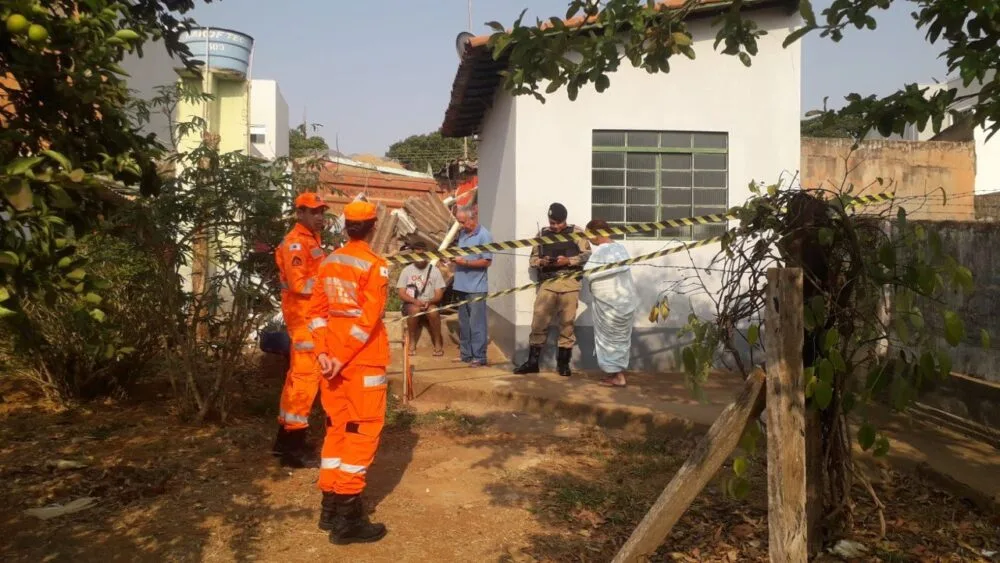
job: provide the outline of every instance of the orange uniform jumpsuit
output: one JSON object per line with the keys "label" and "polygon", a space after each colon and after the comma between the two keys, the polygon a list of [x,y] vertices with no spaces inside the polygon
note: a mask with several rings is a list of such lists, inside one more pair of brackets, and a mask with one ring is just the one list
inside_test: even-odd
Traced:
{"label": "orange uniform jumpsuit", "polygon": [[316,355],[316,346],[310,330],[310,301],[314,293],[318,291],[317,273],[324,257],[319,236],[300,224],[296,225],[286,236],[276,251],[275,257],[280,274],[282,311],[285,323],[291,339],[290,365],[280,400],[279,424],[289,431],[307,428],[309,415],[322,378]]}
{"label": "orange uniform jumpsuit", "polygon": [[323,291],[318,291],[312,300],[313,338],[320,352],[345,364],[337,376],[321,385],[321,400],[327,416],[327,428],[322,448],[319,487],[322,491],[346,495],[360,494],[365,487],[367,471],[373,460],[378,447],[385,420],[387,389],[386,368],[390,359],[387,333],[382,320],[387,300],[388,278],[388,263],[372,251],[366,242],[355,239],[329,255],[320,266],[319,279]]}

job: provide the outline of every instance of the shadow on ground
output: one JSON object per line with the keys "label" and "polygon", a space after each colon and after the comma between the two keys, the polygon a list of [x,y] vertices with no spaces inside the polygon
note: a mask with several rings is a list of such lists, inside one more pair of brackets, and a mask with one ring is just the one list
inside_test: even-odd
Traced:
{"label": "shadow on ground", "polygon": [[[320,495],[315,486],[315,472],[290,472],[277,466],[269,452],[276,428],[277,399],[284,377],[284,361],[265,355],[257,379],[243,387],[241,403],[234,406],[226,425],[182,425],[166,400],[145,400],[140,404],[85,404],[60,413],[33,406],[16,407],[8,404],[0,416],[0,527],[5,533],[0,545],[0,561],[200,561],[218,559],[243,561],[269,558],[261,536],[294,520],[313,522],[318,516]],[[393,491],[410,460],[417,436],[407,428],[394,426],[387,429],[382,450],[392,450],[392,456],[371,469],[370,483],[376,502]],[[82,512],[42,521],[23,511],[90,497],[97,502]],[[318,410],[313,412],[314,436],[321,440],[323,416]],[[86,465],[73,470],[49,467],[59,459]],[[291,488],[293,495],[279,494]]]}

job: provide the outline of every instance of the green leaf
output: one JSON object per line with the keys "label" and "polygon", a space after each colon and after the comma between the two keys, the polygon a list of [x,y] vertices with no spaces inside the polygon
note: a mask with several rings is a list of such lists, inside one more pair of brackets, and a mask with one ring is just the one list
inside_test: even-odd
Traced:
{"label": "green leaf", "polygon": [[746,478],[740,477],[734,477],[727,482],[727,491],[732,498],[739,499],[744,499],[749,494],[750,488],[750,483]]}
{"label": "green leaf", "polygon": [[9,251],[0,251],[0,266],[6,266],[15,267],[20,264],[20,259],[18,255],[13,252]]}
{"label": "green leaf", "polygon": [[953,273],[953,282],[965,291],[971,291],[973,288],[973,276],[971,271],[967,268],[963,266],[958,266]]}
{"label": "green leaf", "polygon": [[755,346],[759,339],[760,328],[757,324],[753,324],[749,326],[747,337],[748,343],[751,347]]}
{"label": "green leaf", "polygon": [[114,36],[120,39],[127,41],[134,41],[140,39],[141,37],[138,33],[133,30],[129,29],[121,29],[116,32]]}
{"label": "green leaf", "polygon": [[10,297],[11,296],[9,290],[6,288],[8,287],[0,286],[0,302],[2,302],[7,301]]}
{"label": "green leaf", "polygon": [[832,328],[827,330],[824,336],[823,347],[823,352],[828,352],[839,344],[840,338],[839,332],[836,328]]}
{"label": "green leaf", "polygon": [[82,281],[86,276],[86,272],[83,268],[78,268],[65,275],[68,279],[77,282]]}
{"label": "green leaf", "polygon": [[123,347],[118,350],[119,355],[128,355],[132,354],[136,352],[136,349],[132,347]]}
{"label": "green leaf", "polygon": [[37,156],[33,157],[18,158],[6,167],[7,173],[11,175],[21,175],[33,168],[40,162],[44,160],[44,157]]}
{"label": "green leaf", "polygon": [[83,170],[78,168],[70,172],[68,176],[73,183],[81,183],[85,180],[86,176],[86,172]]}
{"label": "green leaf", "polygon": [[73,259],[69,255],[65,257],[61,258],[57,264],[57,267],[61,269],[68,269],[73,263]]}
{"label": "green leaf", "polygon": [[824,246],[828,246],[833,243],[834,233],[832,229],[828,228],[820,228],[818,231],[818,239],[820,244]]}
{"label": "green leaf", "polygon": [[839,349],[833,348],[829,353],[829,359],[834,369],[835,373],[847,373],[847,368],[846,363]]}
{"label": "green leaf", "polygon": [[846,414],[850,414],[855,408],[857,399],[857,395],[853,392],[847,391],[843,396],[842,404],[843,412]]}
{"label": "green leaf", "polygon": [[696,373],[696,363],[695,356],[694,352],[691,347],[685,347],[682,352],[682,357],[685,370],[688,374],[692,374],[692,375]]}
{"label": "green leaf", "polygon": [[799,11],[805,23],[809,25],[814,25],[816,21],[815,13],[814,12],[810,0],[799,0]]}
{"label": "green leaf", "polygon": [[787,48],[788,46],[802,38],[805,35],[811,31],[813,27],[808,25],[804,25],[804,26],[800,28],[795,30],[788,35],[783,42],[783,48]]}
{"label": "green leaf", "polygon": [[938,352],[938,361],[940,372],[941,378],[946,378],[951,375],[952,365],[952,359],[950,355],[946,352]]}
{"label": "green leaf", "polygon": [[94,309],[89,312],[89,316],[98,322],[103,323],[106,317],[104,312],[99,309]]}
{"label": "green leaf", "polygon": [[953,311],[945,311],[943,316],[944,320],[945,337],[947,342],[954,347],[959,345],[965,337],[965,329],[963,321],[959,315]]}
{"label": "green leaf", "polygon": [[672,38],[675,44],[679,46],[690,46],[692,43],[692,38],[685,33],[677,31],[672,33]]}
{"label": "green leaf", "polygon": [[733,470],[734,474],[738,477],[742,477],[746,472],[748,464],[747,459],[741,455],[740,457],[736,457],[733,461]]}
{"label": "green leaf", "polygon": [[981,344],[984,349],[990,349],[990,335],[989,331],[985,329],[981,329],[980,334]]}
{"label": "green leaf", "polygon": [[867,451],[873,447],[876,439],[876,431],[872,424],[865,422],[867,423],[862,424],[858,432],[858,442],[863,451]]}
{"label": "green leaf", "polygon": [[72,170],[72,165],[68,158],[58,152],[51,150],[43,150],[42,153],[57,161],[64,170]]}
{"label": "green leaf", "polygon": [[2,307],[0,307],[0,318],[4,318],[16,315],[17,313],[16,311]]}
{"label": "green leaf", "polygon": [[102,300],[103,300],[101,296],[97,294],[91,292],[86,294],[83,299],[88,303],[96,306],[101,304]]}
{"label": "green leaf", "polygon": [[52,184],[51,183],[48,187],[52,197],[52,206],[58,209],[72,209],[76,207],[76,204],[66,191],[62,187]]}
{"label": "green leaf", "polygon": [[814,391],[813,398],[817,406],[821,409],[826,409],[832,401],[833,395],[833,390],[830,384],[819,379],[816,384]]}
{"label": "green leaf", "polygon": [[817,378],[828,385],[832,385],[834,374],[834,368],[832,362],[824,357],[817,364]]}
{"label": "green leaf", "polygon": [[610,78],[606,74],[602,74],[595,80],[595,85],[596,91],[600,93],[605,91],[610,85]]}
{"label": "green leaf", "polygon": [[876,439],[874,444],[873,455],[877,457],[883,457],[888,454],[890,447],[890,443],[887,437],[883,435],[879,435]]}
{"label": "green leaf", "polygon": [[4,195],[11,205],[16,211],[23,211],[32,208],[34,200],[34,195],[30,187],[30,183],[25,179],[9,181],[4,188]]}

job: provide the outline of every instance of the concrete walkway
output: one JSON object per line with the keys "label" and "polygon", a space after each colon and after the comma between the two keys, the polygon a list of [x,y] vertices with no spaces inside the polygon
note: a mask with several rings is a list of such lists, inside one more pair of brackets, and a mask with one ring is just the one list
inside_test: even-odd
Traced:
{"label": "concrete walkway", "polygon": [[[431,350],[421,348],[413,359],[414,402],[447,403],[465,401],[523,411],[547,413],[605,427],[639,431],[650,428],[679,425],[707,429],[725,406],[733,400],[743,382],[732,375],[715,375],[703,386],[704,398],[700,402],[686,386],[681,374],[637,374],[629,376],[627,389],[614,389],[597,385],[600,374],[576,374],[568,379],[552,373],[524,376],[511,375],[511,364],[505,363],[472,369],[453,360],[457,352],[453,346],[446,346],[446,357],[431,357]],[[885,431],[891,442],[889,459],[894,465],[911,467],[956,495],[968,498],[983,508],[993,510],[1000,502],[1000,451],[989,445],[935,424],[927,424],[906,415],[886,415],[878,426]],[[390,376],[396,393],[402,390],[402,349],[394,349]],[[492,348],[489,357],[502,357]]]}

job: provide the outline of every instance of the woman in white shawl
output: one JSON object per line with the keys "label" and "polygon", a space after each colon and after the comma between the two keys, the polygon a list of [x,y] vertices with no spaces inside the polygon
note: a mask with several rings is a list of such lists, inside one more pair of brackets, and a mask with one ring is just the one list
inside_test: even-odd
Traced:
{"label": "woman in white shawl", "polygon": [[[584,278],[587,282],[592,299],[591,307],[594,325],[596,355],[601,369],[608,375],[600,381],[601,385],[612,387],[626,387],[624,371],[628,369],[631,344],[631,336],[635,313],[638,306],[635,286],[630,267],[624,266],[593,273],[585,272],[607,264],[628,260],[630,256],[624,246],[606,236],[591,237],[592,255],[586,263]],[[607,221],[596,219],[589,222],[586,227],[587,231],[609,229]]]}

